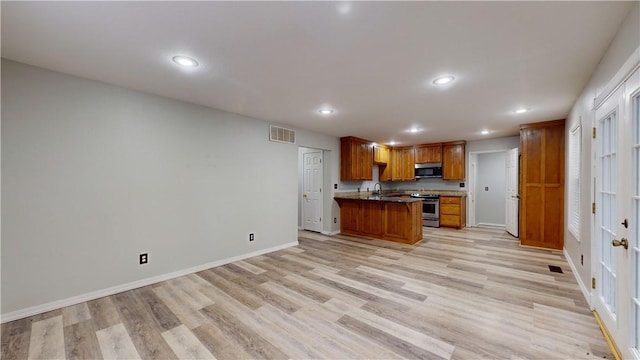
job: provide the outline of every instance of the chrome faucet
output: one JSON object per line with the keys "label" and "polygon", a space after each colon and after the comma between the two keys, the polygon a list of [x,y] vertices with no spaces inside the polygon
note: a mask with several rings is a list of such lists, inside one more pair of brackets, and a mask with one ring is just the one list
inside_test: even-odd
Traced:
{"label": "chrome faucet", "polygon": [[[381,189],[381,184],[379,182],[374,185],[374,189],[373,193],[378,194],[376,195],[381,195],[382,187]],[[378,186],[378,190],[376,190],[376,186]]]}

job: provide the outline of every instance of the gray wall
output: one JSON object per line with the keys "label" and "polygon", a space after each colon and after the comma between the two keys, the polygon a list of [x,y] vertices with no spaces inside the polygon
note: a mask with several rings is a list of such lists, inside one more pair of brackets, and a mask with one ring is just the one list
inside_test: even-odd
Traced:
{"label": "gray wall", "polygon": [[[2,59],[2,240],[1,249],[2,315],[202,265],[296,242],[298,149],[296,145],[269,142],[266,122],[45,70]],[[299,142],[331,150],[329,170],[325,175],[330,182],[339,176],[338,138],[301,131],[298,135]],[[149,252],[149,264],[138,266],[138,254]],[[338,213],[337,206],[326,206],[329,216]],[[255,242],[248,242],[248,233],[256,233]]]}
{"label": "gray wall", "polygon": [[[476,184],[476,200],[475,204],[476,208],[476,220],[478,224],[493,225],[500,225],[504,226],[505,222],[506,171],[506,152],[502,152],[482,153],[477,155],[477,164],[478,174]],[[489,191],[484,191],[486,186]]]}
{"label": "gray wall", "polygon": [[471,141],[467,142],[466,149],[467,155],[472,152],[489,152],[501,150],[509,150],[515,148],[519,148],[520,144],[520,139],[519,135],[513,136],[505,137]]}
{"label": "gray wall", "polygon": [[[624,63],[640,45],[640,4],[636,3],[625,20],[593,74],[571,110],[566,122],[566,144],[568,144],[570,131],[581,119],[583,128],[582,134],[581,199],[581,204],[590,204],[592,200],[591,167],[591,155],[593,148],[590,129],[593,125],[595,115],[592,110],[594,98],[601,94],[603,89],[615,75]],[[565,236],[564,247],[569,260],[575,265],[578,276],[583,285],[589,285],[592,272],[592,250],[591,227],[593,219],[589,206],[582,206],[581,219],[581,226],[579,238],[574,237],[568,230],[567,225],[568,197],[568,187],[569,183],[567,180],[565,192]],[[567,175],[569,163],[567,151],[566,170]],[[584,255],[584,265],[580,263],[581,255]],[[583,290],[590,291],[589,286],[584,286]]]}

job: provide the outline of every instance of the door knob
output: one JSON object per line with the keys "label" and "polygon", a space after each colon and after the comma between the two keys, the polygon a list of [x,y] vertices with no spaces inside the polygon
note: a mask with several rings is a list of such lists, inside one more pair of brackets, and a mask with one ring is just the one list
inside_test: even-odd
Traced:
{"label": "door knob", "polygon": [[625,249],[628,249],[628,240],[625,238],[621,238],[621,240],[617,240],[617,239],[612,240],[612,246],[616,247],[621,246]]}

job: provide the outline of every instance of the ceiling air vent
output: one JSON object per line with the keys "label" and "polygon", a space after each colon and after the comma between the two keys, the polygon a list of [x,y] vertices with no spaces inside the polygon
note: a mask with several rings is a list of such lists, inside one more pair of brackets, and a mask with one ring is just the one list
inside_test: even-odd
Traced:
{"label": "ceiling air vent", "polygon": [[295,134],[294,130],[284,128],[276,126],[270,125],[270,140],[276,142],[295,144],[296,143]]}

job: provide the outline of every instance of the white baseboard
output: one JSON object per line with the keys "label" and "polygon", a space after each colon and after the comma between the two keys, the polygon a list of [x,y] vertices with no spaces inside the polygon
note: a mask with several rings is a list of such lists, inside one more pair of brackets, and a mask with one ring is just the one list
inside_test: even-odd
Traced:
{"label": "white baseboard", "polygon": [[336,235],[340,233],[340,231],[323,231],[320,233],[324,235],[331,236]]}
{"label": "white baseboard", "polygon": [[95,291],[72,297],[27,308],[0,315],[0,323],[8,322],[50,311],[111,295],[168,280],[223,265],[268,253],[299,245],[298,241],[296,241],[273,247],[212,262],[189,268],[128,283]]}
{"label": "white baseboard", "polygon": [[581,279],[575,266],[571,258],[568,254],[566,248],[562,249],[566,260],[570,267],[579,286],[587,303],[589,304],[590,309],[594,310],[591,304],[591,295],[590,291],[585,285]]}

